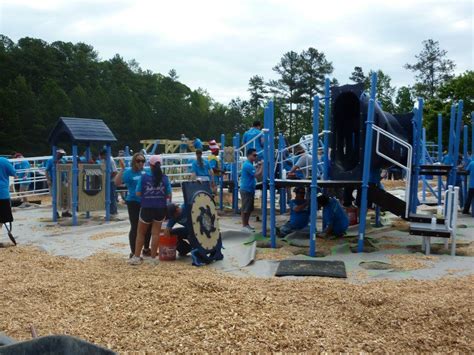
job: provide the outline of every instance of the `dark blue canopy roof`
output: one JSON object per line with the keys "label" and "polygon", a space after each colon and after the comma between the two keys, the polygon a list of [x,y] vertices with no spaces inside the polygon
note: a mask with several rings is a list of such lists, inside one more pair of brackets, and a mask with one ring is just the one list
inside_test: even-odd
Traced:
{"label": "dark blue canopy roof", "polygon": [[81,118],[61,117],[49,135],[48,141],[52,146],[60,142],[65,142],[69,141],[73,143],[98,142],[116,142],[117,140],[112,132],[104,122],[100,119]]}

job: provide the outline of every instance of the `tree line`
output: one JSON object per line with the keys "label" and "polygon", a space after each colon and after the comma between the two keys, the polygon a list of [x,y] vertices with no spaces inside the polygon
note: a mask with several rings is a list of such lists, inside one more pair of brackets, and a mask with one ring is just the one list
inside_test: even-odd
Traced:
{"label": "tree line", "polygon": [[[114,149],[128,145],[136,150],[140,147],[139,140],[157,138],[179,139],[181,133],[206,139],[219,139],[221,133],[226,133],[228,143],[232,135],[247,129],[253,120],[263,120],[263,107],[269,99],[275,101],[276,130],[286,134],[291,143],[298,140],[301,135],[311,132],[313,96],[324,94],[324,78],[331,77],[331,85],[340,84],[333,76],[334,67],[323,52],[311,47],[299,53],[292,51],[285,53],[273,68],[277,78],[266,81],[262,76],[254,75],[248,80],[249,99],[236,98],[225,104],[217,102],[202,88],[192,90],[179,80],[178,74],[173,69],[166,75],[142,69],[135,60],[126,61],[118,54],[107,60],[101,60],[93,47],[84,43],[56,42],[48,43],[40,39],[26,37],[14,42],[6,36],[0,35],[0,137],[0,154],[8,154],[15,150],[27,155],[49,154],[47,136],[60,116],[103,118],[119,140]],[[436,113],[449,114],[449,107],[452,100],[465,99],[465,114],[473,110],[474,72],[469,71],[455,77],[453,71],[455,65],[435,40],[423,41],[423,47],[414,64],[406,64],[406,69],[415,72],[416,85],[396,88],[392,85],[390,76],[378,69],[377,99],[388,112],[411,112],[416,95],[425,98],[425,120],[429,133],[436,134]],[[355,83],[363,83],[368,89],[371,70],[365,73],[362,67],[356,66],[349,80]]]}

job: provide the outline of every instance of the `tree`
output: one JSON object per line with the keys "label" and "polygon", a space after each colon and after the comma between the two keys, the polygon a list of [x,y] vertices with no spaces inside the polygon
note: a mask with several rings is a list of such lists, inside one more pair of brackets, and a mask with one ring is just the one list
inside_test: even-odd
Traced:
{"label": "tree", "polygon": [[412,95],[411,90],[408,86],[403,86],[398,89],[395,101],[396,105],[396,113],[404,113],[411,112],[413,109],[414,103],[414,99]]}
{"label": "tree", "polygon": [[175,69],[171,69],[168,73],[169,78],[173,80],[173,81],[177,81],[179,78],[179,77],[176,70]]}
{"label": "tree", "polygon": [[356,66],[351,74],[350,78],[349,79],[358,84],[362,83],[365,85],[367,85],[367,78],[364,73],[362,67]]}
{"label": "tree", "polygon": [[418,60],[415,64],[405,64],[404,68],[416,73],[415,77],[416,81],[414,88],[417,95],[427,99],[432,99],[436,97],[438,89],[445,83],[453,77],[453,72],[455,65],[453,61],[446,58],[447,52],[448,51],[440,49],[439,42],[432,39],[429,39],[422,42],[423,48],[421,52],[414,57]]}
{"label": "tree", "polygon": [[250,98],[249,103],[252,109],[252,114],[255,120],[257,120],[260,113],[261,105],[262,101],[265,99],[265,95],[267,92],[265,85],[264,78],[260,76],[256,75],[249,79],[249,86],[248,90],[250,93]]}

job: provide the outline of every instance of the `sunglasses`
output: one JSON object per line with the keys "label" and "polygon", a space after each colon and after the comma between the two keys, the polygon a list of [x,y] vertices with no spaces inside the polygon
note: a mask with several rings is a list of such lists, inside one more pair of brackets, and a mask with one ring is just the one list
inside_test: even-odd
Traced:
{"label": "sunglasses", "polygon": [[139,163],[145,163],[145,160],[141,159],[137,159],[136,162]]}
{"label": "sunglasses", "polygon": [[255,154],[252,154],[253,157],[257,157],[259,155]]}

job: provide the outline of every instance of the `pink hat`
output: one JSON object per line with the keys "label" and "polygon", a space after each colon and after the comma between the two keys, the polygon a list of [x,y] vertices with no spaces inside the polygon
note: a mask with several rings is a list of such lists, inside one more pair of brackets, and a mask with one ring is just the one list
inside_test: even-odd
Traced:
{"label": "pink hat", "polygon": [[212,151],[219,150],[219,147],[216,141],[214,140],[210,140],[209,143],[209,149]]}
{"label": "pink hat", "polygon": [[161,164],[161,156],[159,155],[152,155],[149,160],[150,165],[156,165],[157,163]]}

